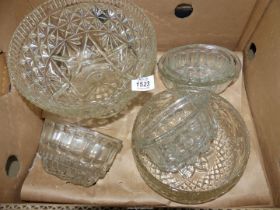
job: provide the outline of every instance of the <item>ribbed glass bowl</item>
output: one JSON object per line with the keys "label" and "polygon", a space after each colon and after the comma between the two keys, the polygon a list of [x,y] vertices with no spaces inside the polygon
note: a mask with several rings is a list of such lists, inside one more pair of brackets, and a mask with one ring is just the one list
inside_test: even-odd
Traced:
{"label": "ribbed glass bowl", "polygon": [[42,166],[46,172],[68,182],[78,185],[88,187],[96,183],[99,179],[104,178],[112,165],[116,156],[122,147],[122,141],[107,135],[88,129],[71,124],[58,122],[59,121],[53,121],[46,119],[43,128],[40,141],[39,150],[39,154],[42,161]]}
{"label": "ribbed glass bowl", "polygon": [[185,167],[186,165],[194,163],[200,154],[208,150],[211,142],[216,137],[216,130],[211,107],[208,106],[210,92],[194,90],[189,90],[187,91],[173,91],[166,91],[156,95],[144,105],[144,107],[140,112],[135,122],[135,126],[133,132],[134,147],[142,153],[144,153],[161,171],[176,172]]}
{"label": "ribbed glass bowl", "polygon": [[190,87],[194,87],[213,91],[216,93],[220,93],[225,90],[227,86],[228,86],[238,78],[242,66],[239,57],[231,51],[225,48],[213,45],[197,44],[189,45],[176,48],[170,50],[159,59],[158,66],[162,81],[167,88],[181,88],[185,89]]}
{"label": "ribbed glass bowl", "polygon": [[17,28],[12,38],[8,55],[8,66],[12,82],[23,96],[44,110],[68,117],[93,118],[104,118],[112,116],[121,111],[137,93],[131,91],[131,80],[143,76],[147,76],[151,74],[156,63],[156,36],[153,26],[142,10],[128,0],[52,0],[42,4],[27,15]]}
{"label": "ribbed glass bowl", "polygon": [[[172,98],[177,97],[177,103],[186,100],[183,98],[191,96],[189,93],[180,95],[172,90],[168,90],[154,96],[150,101],[148,101],[140,111],[136,119],[132,135],[132,145],[134,158],[138,169],[145,182],[154,190],[161,195],[178,203],[195,204],[206,202],[215,199],[228,191],[237,183],[244,171],[249,157],[250,149],[248,133],[245,123],[240,115],[231,104],[221,97],[213,93],[210,94],[207,109],[212,112],[215,133],[207,144],[203,141],[201,137],[205,137],[211,131],[211,127],[204,126],[205,122],[197,118],[194,122],[200,122],[200,126],[196,126],[190,119],[184,117],[190,109],[183,105],[177,106],[177,110],[171,115],[163,113],[161,117],[167,119],[171,116],[171,120],[160,120],[158,124],[152,124],[155,126],[150,126],[155,118],[151,117],[156,110],[168,110],[168,107],[174,107],[174,101]],[[174,164],[174,159],[180,159],[181,163],[177,169],[172,171],[163,169],[161,164],[166,164],[166,157],[171,158],[170,164]],[[198,150],[192,155],[193,160],[189,156],[198,146],[200,142],[207,146],[205,150]],[[155,140],[161,138],[161,142],[157,141],[151,141],[149,137],[154,137],[157,133]],[[149,154],[149,150],[154,150],[156,158]],[[187,119],[184,125],[177,122],[182,122],[182,119]],[[181,127],[187,127],[183,133]],[[175,135],[169,135],[170,129]],[[149,145],[148,151],[143,145]],[[198,109],[202,108],[193,103]],[[161,143],[156,145],[155,142]],[[158,115],[157,119],[161,119]]]}

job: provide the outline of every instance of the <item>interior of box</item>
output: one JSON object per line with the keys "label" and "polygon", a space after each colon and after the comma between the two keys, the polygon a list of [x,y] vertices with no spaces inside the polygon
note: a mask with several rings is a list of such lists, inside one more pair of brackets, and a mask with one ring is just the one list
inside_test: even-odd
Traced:
{"label": "interior of box", "polygon": [[[131,142],[133,123],[139,111],[143,105],[151,96],[164,90],[165,88],[160,79],[157,68],[155,70],[155,79],[156,88],[148,93],[141,95],[146,98],[140,97],[130,105],[130,107],[117,117],[112,118],[107,122],[97,126],[96,120],[84,120],[64,118],[48,113],[44,113],[44,117],[48,119],[67,121],[73,123],[77,123],[90,128],[122,140],[123,144],[123,148],[117,156],[112,167],[104,179],[98,181],[94,186],[87,188],[70,184],[51,175],[46,173],[43,169],[41,159],[39,155],[37,155],[22,186],[21,193],[21,199],[25,201],[40,202],[71,203],[93,204],[106,205],[110,204],[114,206],[116,205],[141,206],[145,205],[154,206],[184,206],[164,198],[150,189],[145,183],[141,177],[135,165],[132,153]],[[250,157],[247,164],[246,169],[240,180],[229,192],[213,201],[195,206],[204,207],[236,207],[257,205],[268,206],[272,206],[272,201],[269,188],[261,162],[261,158],[254,126],[248,104],[246,93],[243,84],[243,78],[241,73],[239,79],[222,93],[222,97],[228,100],[241,114],[248,128],[250,137]],[[242,59],[242,53],[237,53],[241,61]],[[158,58],[162,56],[162,53],[158,53]],[[255,178],[254,174],[259,174]],[[262,189],[260,192],[256,189]]]}
{"label": "interior of box", "polygon": [[[135,0],[135,3],[142,7],[153,22],[157,32],[158,46],[160,52],[181,45],[192,43],[203,43],[216,44],[235,50],[243,50],[244,62],[244,79],[246,91],[257,135],[256,155],[258,156],[256,165],[260,165],[260,171],[257,177],[263,174],[268,184],[267,188],[251,189],[253,191],[265,191],[266,198],[262,199],[254,195],[245,197],[248,202],[231,203],[231,199],[225,200],[231,207],[242,206],[280,206],[280,146],[278,138],[280,121],[280,99],[275,95],[279,86],[277,66],[280,66],[278,55],[280,55],[280,30],[276,23],[279,18],[280,1],[274,0],[240,0],[232,1],[214,0],[210,1],[196,0],[158,0],[154,1],[144,0]],[[23,183],[34,160],[38,145],[42,124],[42,114],[40,110],[29,103],[20,96],[14,88],[9,86],[4,56],[8,50],[8,45],[13,32],[20,21],[30,11],[45,0],[31,0],[27,1],[12,0],[0,2],[0,49],[4,52],[0,56],[0,134],[1,149],[0,158],[0,202],[21,202],[20,194]],[[193,10],[190,16],[185,18],[179,18],[174,15],[174,9],[181,3],[191,4]],[[239,196],[246,187],[246,182],[242,182],[244,188],[236,192]],[[115,198],[107,198],[107,205]],[[218,204],[211,207],[221,207]],[[207,202],[204,206],[208,207]]]}

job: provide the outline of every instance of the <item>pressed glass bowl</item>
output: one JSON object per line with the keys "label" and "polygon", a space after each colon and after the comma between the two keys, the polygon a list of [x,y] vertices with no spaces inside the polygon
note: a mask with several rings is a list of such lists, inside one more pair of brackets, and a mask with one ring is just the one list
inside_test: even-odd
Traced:
{"label": "pressed glass bowl", "polygon": [[132,92],[130,87],[131,79],[150,75],[156,63],[156,38],[154,29],[150,21],[145,15],[142,10],[128,0],[52,0],[42,4],[25,17],[16,30],[11,41],[8,56],[8,65],[11,79],[13,83],[21,93],[25,97],[44,110],[68,117],[95,118],[104,118],[112,116],[121,111],[131,99],[136,96],[136,92]]}
{"label": "pressed glass bowl", "polygon": [[66,124],[49,120],[45,120],[40,142],[39,151],[43,167],[45,171],[62,179],[71,183],[88,187],[96,183],[99,179],[104,177],[111,166],[117,154],[122,147],[122,141],[101,133],[94,131],[70,124]]}
{"label": "pressed glass bowl", "polygon": [[151,100],[146,103],[136,119],[133,134],[134,147],[147,156],[154,164],[158,166],[160,170],[168,172],[176,172],[183,168],[187,165],[195,162],[198,156],[209,149],[210,143],[215,137],[216,131],[211,109],[208,107],[209,93],[210,92],[194,90],[183,91],[185,92],[175,91],[166,91],[156,95]]}
{"label": "pressed glass bowl", "polygon": [[227,86],[233,82],[238,78],[241,68],[241,63],[238,57],[231,51],[225,48],[213,45],[197,44],[192,45],[188,45],[172,49],[160,58],[158,65],[160,74],[163,82],[167,88],[186,88],[193,87],[210,90],[219,93],[225,90]]}
{"label": "pressed glass bowl", "polygon": [[[182,122],[182,119],[186,119],[185,126],[189,127],[188,124],[192,123],[191,118],[185,118],[184,108],[177,109],[180,111],[172,113],[172,120],[162,120],[153,127],[149,125],[154,115],[154,111],[164,109],[173,105],[173,99],[176,94],[171,90],[167,90],[155,96],[148,102],[144,106],[140,111],[135,122],[132,139],[132,145],[134,158],[138,169],[145,182],[154,190],[166,198],[180,203],[195,204],[206,202],[214,199],[225,193],[237,183],[244,171],[249,156],[250,148],[248,137],[248,132],[245,124],[240,115],[231,104],[221,97],[213,93],[210,94],[206,108],[211,115],[214,125],[215,135],[211,134],[213,138],[207,138],[211,142],[201,141],[202,137],[214,128],[204,126],[206,121],[201,121],[197,116],[195,122],[204,122],[193,130],[189,129],[181,133],[178,122]],[[152,142],[146,136],[155,138],[154,132],[162,137],[160,146],[154,147],[154,143],[149,145],[151,149],[156,148],[159,160],[155,161],[155,157],[146,152],[142,145]],[[166,163],[166,157],[179,158],[182,162],[178,170],[163,170],[161,165]],[[194,159],[190,159],[189,155],[193,150],[188,151],[189,145],[197,147],[194,143],[192,145],[193,140],[206,143],[206,150],[197,150],[193,155]],[[173,125],[172,132],[178,134],[176,138],[167,135]],[[200,110],[201,106],[194,105]],[[156,161],[162,160],[160,164]],[[182,96],[182,100],[187,96]],[[172,151],[171,155],[169,155],[169,151]],[[166,114],[161,117],[165,118]],[[184,94],[189,96],[189,93]]]}

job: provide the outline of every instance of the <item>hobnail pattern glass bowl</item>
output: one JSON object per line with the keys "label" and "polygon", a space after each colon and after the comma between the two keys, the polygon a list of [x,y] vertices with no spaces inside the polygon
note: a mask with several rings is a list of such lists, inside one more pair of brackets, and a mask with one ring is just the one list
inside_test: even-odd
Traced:
{"label": "hobnail pattern glass bowl", "polygon": [[[174,97],[177,93],[167,90],[155,96],[148,102],[144,106],[140,111],[136,119],[132,136],[132,145],[134,158],[138,169],[145,182],[154,190],[166,198],[180,203],[191,204],[196,204],[206,202],[215,199],[225,193],[237,183],[244,171],[249,157],[250,148],[247,128],[239,113],[234,108],[231,104],[221,97],[213,93],[210,94],[207,109],[211,110],[216,133],[212,138],[208,138],[210,144],[207,150],[196,153],[195,158],[190,162],[182,157],[182,165],[173,171],[163,170],[161,165],[166,163],[163,157],[160,164],[141,146],[151,141],[146,136],[156,137],[153,133],[163,136],[158,152],[162,155],[158,155],[159,159],[166,154],[171,158],[177,157],[181,152],[185,148],[185,158],[189,153],[188,149],[189,139],[196,139],[189,136],[196,136],[201,137],[203,132],[196,133],[197,129],[193,130],[187,129],[186,133],[181,133],[178,122],[182,122],[182,119],[190,120],[184,117],[184,108],[180,109],[172,114],[172,120],[162,120],[152,126],[150,122],[153,118],[153,110],[162,110],[174,105]],[[167,135],[173,124],[173,131],[180,138],[175,138],[173,142],[169,140],[174,137]],[[168,155],[168,151],[172,151],[173,157]],[[168,117],[168,114],[163,114],[162,118]],[[184,94],[182,94],[182,98],[177,101],[184,100]],[[201,126],[199,130],[203,131],[205,127]],[[150,148],[155,147],[151,143]],[[197,109],[202,109],[198,105]]]}
{"label": "hobnail pattern glass bowl", "polygon": [[142,10],[128,0],[52,0],[42,4],[25,17],[16,30],[11,41],[8,56],[8,66],[12,81],[22,95],[42,109],[67,117],[96,118],[104,118],[112,116],[121,111],[131,99],[138,94],[131,91],[131,80],[143,76],[147,76],[151,74],[156,63],[156,36],[153,26]]}
{"label": "hobnail pattern glass bowl", "polygon": [[39,152],[44,170],[50,174],[57,176],[59,178],[72,183],[88,187],[96,183],[99,179],[104,177],[111,166],[117,154],[122,149],[122,141],[98,132],[80,127],[75,125],[45,120],[40,142]]}
{"label": "hobnail pattern glass bowl", "polygon": [[231,51],[225,48],[213,45],[197,44],[188,45],[172,49],[161,57],[158,63],[159,71],[164,85],[168,88],[181,88],[185,89],[191,87],[210,90],[216,93],[220,93],[225,90],[227,86],[228,86],[238,78],[242,66],[239,58]]}

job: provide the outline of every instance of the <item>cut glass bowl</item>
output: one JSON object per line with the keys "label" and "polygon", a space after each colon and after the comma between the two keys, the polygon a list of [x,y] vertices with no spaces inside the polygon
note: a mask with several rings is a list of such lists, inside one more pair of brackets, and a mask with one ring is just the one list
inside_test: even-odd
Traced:
{"label": "cut glass bowl", "polygon": [[[178,111],[174,112],[170,115],[166,114],[161,115],[163,119],[161,121],[159,117],[154,117],[154,112],[159,113],[157,110],[167,109],[166,107],[174,106],[174,98],[177,93],[167,90],[155,96],[148,102],[144,106],[140,111],[136,119],[132,136],[132,146],[134,158],[138,169],[145,182],[154,190],[168,199],[176,202],[188,204],[196,204],[206,202],[215,199],[228,191],[237,183],[244,171],[249,157],[250,148],[247,128],[241,116],[229,102],[214,93],[210,93],[208,104],[205,108],[212,112],[215,132],[212,138],[207,137],[210,142],[202,141],[204,134],[209,134],[209,126],[209,122],[205,124],[206,121],[198,117],[190,118],[186,118],[184,110],[192,110],[183,108],[183,106],[177,106]],[[167,170],[161,165],[170,164],[177,166],[179,165],[174,163],[174,158],[182,161],[177,170]],[[186,132],[181,132],[179,121],[186,120],[182,126],[186,126]],[[159,135],[162,141],[157,144],[146,137],[153,137],[155,141]],[[182,94],[182,98],[178,97],[177,102],[186,100],[183,98],[191,94],[187,92],[188,93]],[[204,143],[205,150],[197,150],[200,144],[195,144],[195,139],[197,143]],[[200,122],[201,126],[188,126],[194,122]],[[157,155],[151,155],[147,149],[156,151]],[[152,123],[153,119],[159,119],[158,123]],[[203,108],[194,103],[193,104],[199,109]],[[197,128],[193,130],[187,129],[190,127]],[[172,160],[167,162],[168,158]],[[168,133],[172,132],[173,136]],[[194,152],[191,157],[189,155]]]}
{"label": "cut glass bowl", "polygon": [[25,17],[16,30],[12,38],[8,55],[8,64],[11,80],[22,95],[44,110],[68,117],[93,118],[104,118],[112,116],[121,111],[137,93],[131,91],[130,83],[132,79],[150,75],[154,68],[156,61],[156,36],[153,26],[142,10],[128,0],[52,0],[42,4]]}
{"label": "cut glass bowl", "polygon": [[196,44],[174,48],[161,57],[158,63],[159,71],[164,85],[168,88],[180,88],[184,89],[192,87],[214,91],[216,93],[220,93],[226,89],[229,85],[237,79],[241,70],[241,63],[238,57],[231,51],[225,48],[213,45]]}

